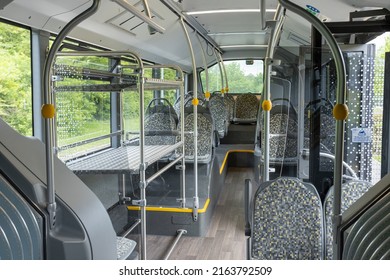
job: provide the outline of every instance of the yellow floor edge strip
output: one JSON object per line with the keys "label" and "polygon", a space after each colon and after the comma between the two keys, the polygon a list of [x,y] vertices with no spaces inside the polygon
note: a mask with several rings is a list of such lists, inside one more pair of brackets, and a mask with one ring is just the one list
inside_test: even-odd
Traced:
{"label": "yellow floor edge strip", "polygon": [[220,169],[220,173],[221,175],[225,167],[228,157],[230,153],[254,153],[254,150],[229,150],[226,154],[224,158],[223,162]]}
{"label": "yellow floor edge strip", "polygon": [[[194,209],[190,208],[182,208],[166,207],[162,207],[164,206],[159,207],[147,206],[146,209],[146,211],[157,212],[166,212],[185,213],[192,213]],[[207,199],[205,204],[203,208],[199,209],[198,213],[204,213],[206,212],[210,202],[210,199]],[[129,211],[139,211],[141,207],[137,206],[129,206],[127,207]]]}

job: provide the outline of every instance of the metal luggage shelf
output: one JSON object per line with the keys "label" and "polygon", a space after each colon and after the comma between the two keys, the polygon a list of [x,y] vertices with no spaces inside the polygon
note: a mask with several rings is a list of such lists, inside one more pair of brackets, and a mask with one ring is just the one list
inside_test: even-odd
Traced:
{"label": "metal luggage shelf", "polygon": [[[75,174],[86,174],[103,173],[107,174],[130,173],[138,173],[140,166],[140,146],[125,146],[113,149],[112,149],[69,163],[68,166]],[[147,166],[152,164],[161,158],[169,154],[182,145],[182,141],[172,145],[162,145],[144,146],[145,158],[145,162]]]}

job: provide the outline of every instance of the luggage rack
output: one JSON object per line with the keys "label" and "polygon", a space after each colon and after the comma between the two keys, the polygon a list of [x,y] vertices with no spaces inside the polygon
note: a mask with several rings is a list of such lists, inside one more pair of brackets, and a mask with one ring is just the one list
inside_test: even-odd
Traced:
{"label": "luggage rack", "polygon": [[[172,145],[145,145],[145,115],[144,108],[145,90],[162,90],[175,89],[180,91],[180,96],[184,100],[184,74],[180,67],[173,65],[144,65],[141,59],[136,54],[126,51],[87,51],[73,52],[57,52],[56,57],[103,57],[115,59],[117,63],[111,71],[61,64],[52,68],[52,85],[53,93],[62,92],[117,92],[130,91],[139,92],[140,127],[138,145],[126,145],[123,123],[120,121],[120,127],[121,145],[116,148],[110,148],[66,163],[74,173],[83,174],[129,174],[140,173],[140,199],[131,203],[140,207],[141,225],[141,242],[140,247],[141,259],[146,259],[146,189],[149,184],[167,170],[177,164],[181,165],[180,196],[181,206],[185,208],[185,191],[184,128],[184,120],[182,120],[180,133],[182,140]],[[146,178],[146,168],[166,155],[168,155],[177,149],[182,149],[182,155],[176,158],[158,171]],[[176,77],[172,80],[150,78],[145,76],[145,69],[170,69],[176,71]],[[132,201],[122,192],[124,201]],[[91,83],[90,79],[99,80],[96,84]],[[122,121],[123,117],[122,108],[119,112]],[[57,151],[68,147],[56,147]],[[184,115],[184,104],[180,109]],[[120,65],[122,58],[126,65]],[[129,65],[129,59],[135,63]],[[72,143],[66,146],[73,147]],[[65,79],[67,83],[61,84]],[[118,137],[116,133],[113,137]],[[71,79],[74,83],[70,84]]]}
{"label": "luggage rack", "polygon": [[[107,150],[68,163],[68,167],[76,174],[115,174],[119,173],[134,174],[139,172],[141,163],[139,157],[137,156],[140,152],[140,146],[123,146]],[[149,166],[163,157],[169,154],[181,146],[182,146],[183,142],[179,142],[174,145],[159,145],[145,146],[145,164]]]}

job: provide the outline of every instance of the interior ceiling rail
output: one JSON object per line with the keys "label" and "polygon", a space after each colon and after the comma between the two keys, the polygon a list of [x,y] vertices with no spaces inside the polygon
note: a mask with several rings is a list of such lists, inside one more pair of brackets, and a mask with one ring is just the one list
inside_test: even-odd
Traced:
{"label": "interior ceiling rail", "polygon": [[145,15],[125,0],[111,0],[111,1],[116,3],[143,21],[148,24],[150,34],[154,34],[156,31],[160,33],[164,33],[165,32],[165,28],[156,23],[151,19],[150,14],[149,6],[147,4],[146,0],[143,0],[144,6],[146,13],[146,15]]}
{"label": "interior ceiling rail", "polygon": [[170,9],[173,13],[177,15],[179,19],[183,19],[184,22],[189,26],[198,34],[209,44],[220,53],[223,51],[219,48],[217,43],[211,38],[207,35],[207,32],[203,27],[199,26],[197,27],[195,23],[188,18],[185,14],[183,14],[181,10],[180,10],[168,0],[160,0],[166,7]]}

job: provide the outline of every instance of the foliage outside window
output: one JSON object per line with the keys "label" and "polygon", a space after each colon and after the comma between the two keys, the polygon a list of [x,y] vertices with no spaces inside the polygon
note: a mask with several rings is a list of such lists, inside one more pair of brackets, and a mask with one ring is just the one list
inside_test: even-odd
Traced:
{"label": "foliage outside window", "polygon": [[29,30],[23,28],[0,22],[0,58],[1,62],[0,67],[0,117],[20,133],[27,136],[32,136],[32,100],[31,77],[31,47],[30,49],[31,33]]}
{"label": "foliage outside window", "polygon": [[[237,60],[233,61],[226,61],[224,62],[226,70],[229,88],[229,93],[261,93],[263,86],[263,61],[259,60]],[[222,85],[220,69],[218,63],[208,69],[209,75],[209,91],[211,92],[220,91],[226,84]],[[203,90],[206,91],[206,75],[205,71],[201,71],[201,78]]]}
{"label": "foliage outside window", "polygon": [[[59,157],[66,160],[86,154],[107,147],[111,145],[110,138],[103,139],[86,144],[81,142],[108,134],[111,132],[110,121],[111,115],[110,92],[79,91],[74,87],[92,85],[107,84],[111,81],[95,78],[87,78],[80,74],[81,69],[87,73],[89,69],[109,71],[109,59],[102,57],[58,57],[56,61],[56,68],[61,70],[63,74],[60,78],[61,81],[56,83],[57,88],[55,95],[57,113],[56,117],[57,123],[57,147],[59,147]],[[70,145],[74,145],[74,147],[69,148]]]}

